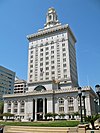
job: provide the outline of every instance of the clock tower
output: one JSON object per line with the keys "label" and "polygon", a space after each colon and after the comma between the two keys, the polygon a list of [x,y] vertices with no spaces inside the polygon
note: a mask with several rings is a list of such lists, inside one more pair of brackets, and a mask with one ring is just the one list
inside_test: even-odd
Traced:
{"label": "clock tower", "polygon": [[44,28],[48,28],[52,27],[56,25],[60,25],[60,23],[59,23],[57,14],[54,8],[50,7],[52,8],[49,8],[46,16],[46,25],[45,23]]}

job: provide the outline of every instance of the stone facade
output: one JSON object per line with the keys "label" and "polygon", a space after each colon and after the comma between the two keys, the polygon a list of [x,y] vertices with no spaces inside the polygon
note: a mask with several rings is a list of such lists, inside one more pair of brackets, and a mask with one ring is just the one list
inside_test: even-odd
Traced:
{"label": "stone facade", "polygon": [[[24,94],[17,94],[5,95],[4,97],[5,101],[4,105],[4,113],[8,112],[11,113],[15,114],[15,118],[19,118],[27,120],[29,119],[36,120],[44,119],[46,117],[44,117],[46,113],[53,113],[62,114],[60,113],[66,114],[65,117],[67,119],[69,119],[69,117],[72,117],[72,114],[79,111],[79,106],[78,89],[76,88],[65,88],[67,89],[57,90],[44,90],[38,91],[28,92]],[[83,90],[85,90],[86,96],[85,100],[86,102],[86,115],[93,115],[91,114],[95,113],[95,106],[93,111],[91,108],[91,105],[94,106],[93,103],[91,103],[90,99],[94,99],[96,95],[95,94],[91,87],[84,87]],[[83,102],[82,105],[83,107]]]}

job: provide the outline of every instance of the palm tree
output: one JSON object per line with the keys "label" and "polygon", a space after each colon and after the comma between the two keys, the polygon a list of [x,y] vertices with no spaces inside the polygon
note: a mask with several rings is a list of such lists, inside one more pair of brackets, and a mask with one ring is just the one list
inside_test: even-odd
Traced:
{"label": "palm tree", "polygon": [[86,121],[91,123],[92,127],[92,129],[95,129],[94,122],[98,119],[100,118],[100,115],[96,114],[98,115],[86,116],[85,121],[86,119]]}

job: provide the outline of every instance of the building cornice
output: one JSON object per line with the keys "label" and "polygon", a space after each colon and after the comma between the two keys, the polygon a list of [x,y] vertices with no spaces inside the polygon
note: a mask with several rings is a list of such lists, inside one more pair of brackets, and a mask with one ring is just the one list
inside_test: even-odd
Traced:
{"label": "building cornice", "polygon": [[[48,95],[52,94],[50,95],[54,94],[58,94],[69,93],[73,92],[74,93],[78,93],[78,88],[76,87],[72,88],[68,88],[56,90],[48,90],[44,91],[46,90],[40,91],[34,91],[36,90],[29,92],[23,93],[13,94],[3,95],[3,97],[4,99],[9,98],[16,98],[21,97],[34,96],[44,95]],[[87,92],[88,91],[92,91],[90,92],[94,95],[96,95],[94,91],[93,91],[91,87],[87,86],[88,87],[82,87],[82,90],[85,90]]]}
{"label": "building cornice", "polygon": [[68,24],[64,24],[66,25],[59,25],[52,27],[51,27],[47,29],[40,30],[36,33],[29,35],[27,35],[27,39],[29,40],[38,38],[47,34],[55,33],[56,32],[64,30],[69,30],[69,31],[73,37],[76,43],[76,39]]}

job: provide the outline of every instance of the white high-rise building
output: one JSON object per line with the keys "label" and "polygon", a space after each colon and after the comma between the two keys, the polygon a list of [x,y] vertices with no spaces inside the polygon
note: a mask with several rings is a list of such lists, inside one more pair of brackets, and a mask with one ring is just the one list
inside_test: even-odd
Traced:
{"label": "white high-rise building", "polygon": [[41,84],[49,84],[49,88],[47,89],[52,89],[52,81],[59,82],[59,86],[62,88],[69,87],[74,87],[78,86],[77,66],[76,65],[76,57],[75,44],[76,40],[68,24],[62,25],[59,23],[58,18],[56,12],[54,8],[49,8],[46,18],[46,23],[44,27],[44,29],[40,30],[36,33],[31,35],[28,35],[27,37],[29,41],[29,47],[28,66],[28,76],[29,90],[33,89],[37,86],[34,85],[38,83]]}
{"label": "white high-rise building", "polygon": [[[4,110],[5,114],[7,112],[15,114],[15,118],[18,119],[18,118],[26,120],[38,120],[45,119],[45,114],[50,113],[65,114],[65,119],[73,118],[72,117],[74,112],[80,112],[80,108],[78,92],[78,83],[77,70],[76,59],[75,44],[76,40],[68,24],[62,25],[59,23],[58,18],[56,12],[54,8],[49,8],[46,18],[46,24],[45,24],[43,29],[39,30],[38,32],[27,36],[29,43],[28,67],[28,91],[25,93],[21,93],[6,95],[4,95]],[[86,91],[85,92],[85,100],[86,106],[85,104],[86,115],[91,115],[95,113],[95,110],[94,99],[96,96],[95,92],[93,91],[91,87],[87,86],[88,87],[82,87],[82,90]],[[82,98],[82,112],[83,114],[84,103]],[[59,119],[58,115],[56,118]]]}

